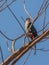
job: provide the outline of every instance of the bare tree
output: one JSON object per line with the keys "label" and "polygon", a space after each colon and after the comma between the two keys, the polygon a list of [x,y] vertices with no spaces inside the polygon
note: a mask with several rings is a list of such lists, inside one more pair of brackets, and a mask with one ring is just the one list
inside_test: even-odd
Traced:
{"label": "bare tree", "polygon": [[[2,12],[5,9],[7,8],[11,13],[22,29],[25,32],[14,39],[12,39],[7,36],[6,36],[6,34],[1,31],[0,29],[0,34],[3,35],[3,37],[5,37],[6,40],[7,47],[9,51],[12,52],[12,55],[8,57],[5,61],[3,57],[4,56],[2,52],[2,50],[0,46],[0,53],[1,53],[2,61],[1,65],[8,65],[8,64],[14,65],[15,63],[17,63],[17,61],[19,61],[20,58],[22,57],[24,54],[30,50],[30,51],[26,59],[24,61],[22,65],[24,65],[28,59],[28,58],[29,57],[32,50],[32,48],[33,50],[35,49],[33,47],[34,45],[37,44],[37,43],[45,41],[45,40],[49,39],[49,28],[45,30],[46,27],[49,25],[49,22],[46,23],[46,13],[47,13],[47,9],[49,5],[49,0],[44,0],[38,12],[36,17],[34,18],[31,15],[27,9],[26,3],[25,0],[23,0],[23,3],[22,3],[24,7],[24,10],[26,12],[27,15],[32,20],[32,24],[30,25],[29,30],[29,31],[32,25],[33,24],[36,23],[37,18],[38,19],[44,13],[44,22],[43,22],[43,26],[42,29],[37,32],[38,34],[39,32],[43,32],[39,36],[33,39],[31,42],[30,39],[28,38],[27,34],[21,23],[20,22],[10,7],[10,6],[13,2],[15,2],[16,0],[11,0],[11,2],[10,3],[8,3],[8,0],[5,0],[4,1],[2,0],[0,1],[1,5],[0,5],[0,12]],[[25,45],[22,45],[22,47],[17,50],[15,49],[15,44],[17,40],[19,40],[20,38],[24,37],[24,43]],[[12,48],[9,48],[9,46],[8,46],[8,41],[11,41],[12,44]],[[44,50],[44,49],[36,49],[36,50],[45,51],[46,52],[46,51],[49,51],[49,50]],[[25,41],[26,40],[26,37],[28,39],[29,42],[27,43]],[[25,21],[23,17],[20,18],[25,22]],[[26,44],[25,43],[26,43]],[[31,50],[30,49],[31,49]]]}

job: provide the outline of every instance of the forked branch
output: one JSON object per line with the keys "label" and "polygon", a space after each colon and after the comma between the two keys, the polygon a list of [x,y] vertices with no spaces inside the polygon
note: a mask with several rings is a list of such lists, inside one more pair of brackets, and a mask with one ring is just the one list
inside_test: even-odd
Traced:
{"label": "forked branch", "polygon": [[[36,44],[38,43],[36,42],[39,42],[44,38],[49,35],[49,29],[46,31],[37,38],[32,41],[28,43],[24,46],[22,47],[18,50],[14,52],[11,56],[6,59],[2,65],[7,65],[13,60],[15,61],[13,61],[11,65],[14,65],[24,54]],[[14,60],[14,59],[15,59],[16,60]]]}

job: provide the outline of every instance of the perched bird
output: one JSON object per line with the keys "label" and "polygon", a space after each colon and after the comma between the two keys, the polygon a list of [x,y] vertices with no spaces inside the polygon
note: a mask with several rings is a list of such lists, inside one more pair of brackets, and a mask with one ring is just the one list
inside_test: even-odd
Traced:
{"label": "perched bird", "polygon": [[[31,38],[32,41],[35,37],[39,36],[38,35],[37,32],[33,24],[31,27],[29,26],[32,24],[32,23],[30,18],[27,18],[25,23],[25,27],[27,35],[27,36]],[[36,54],[36,45],[34,46],[35,52],[34,54]],[[30,27],[30,30],[29,28]]]}

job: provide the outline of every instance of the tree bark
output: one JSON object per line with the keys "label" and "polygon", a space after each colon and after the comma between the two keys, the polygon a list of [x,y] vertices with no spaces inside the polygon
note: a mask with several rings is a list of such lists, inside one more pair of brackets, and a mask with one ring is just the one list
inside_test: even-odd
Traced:
{"label": "tree bark", "polygon": [[[4,62],[2,65],[8,65],[11,62],[13,63],[11,65],[14,65],[28,50],[31,49],[34,45],[37,44],[37,42],[40,42],[43,38],[49,35],[49,30],[46,30],[43,34],[40,35],[40,36],[32,41],[31,41],[24,46],[22,47],[20,49],[14,52],[11,56],[8,57]],[[14,60],[14,61],[13,60]],[[13,62],[12,61],[13,61]]]}

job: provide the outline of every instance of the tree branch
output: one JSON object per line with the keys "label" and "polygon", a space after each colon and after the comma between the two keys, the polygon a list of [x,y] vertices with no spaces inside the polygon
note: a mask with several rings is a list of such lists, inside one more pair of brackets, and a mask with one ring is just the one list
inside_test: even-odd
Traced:
{"label": "tree branch", "polygon": [[[37,42],[41,41],[43,38],[49,35],[49,29],[46,31],[37,38],[32,41],[28,43],[24,46],[22,47],[18,50],[14,52],[11,56],[6,59],[2,65],[8,65],[13,59],[14,61],[12,63],[11,65],[14,65],[25,53],[32,47],[36,44],[37,44]],[[14,60],[14,59],[15,59],[16,60]]]}
{"label": "tree branch", "polygon": [[1,12],[7,8],[7,6],[9,6],[14,2],[17,0],[13,0],[13,1],[9,3],[6,7],[2,8],[0,11]]}

